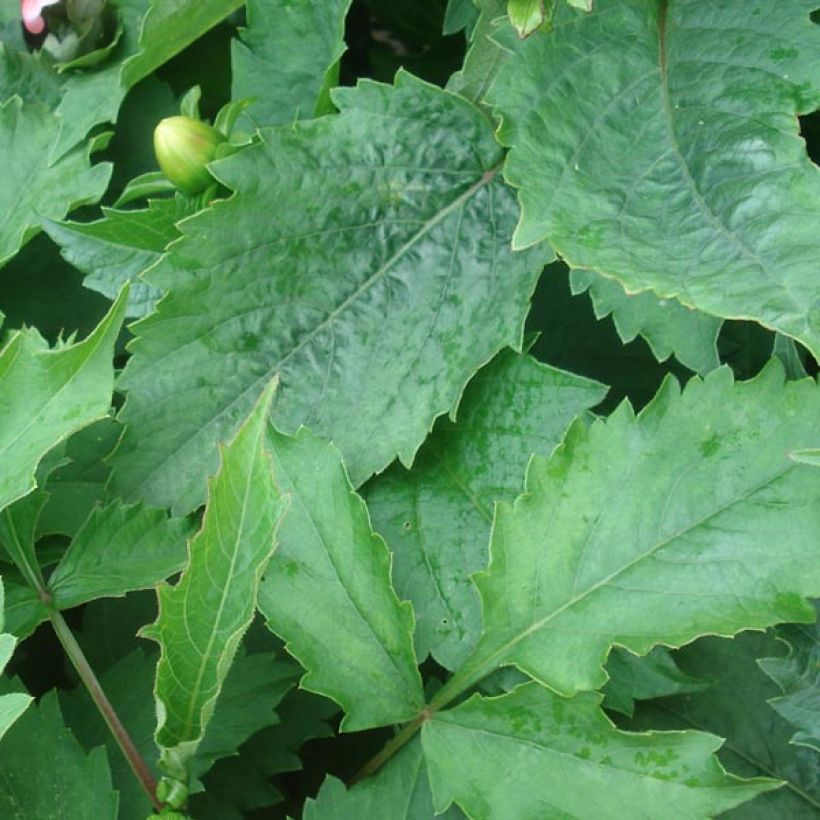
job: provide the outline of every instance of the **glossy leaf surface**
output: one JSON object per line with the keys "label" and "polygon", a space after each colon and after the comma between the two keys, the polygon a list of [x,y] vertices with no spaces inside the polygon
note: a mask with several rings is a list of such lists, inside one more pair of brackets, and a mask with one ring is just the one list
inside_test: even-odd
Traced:
{"label": "glossy leaf surface", "polygon": [[327,100],[328,75],[338,68],[338,62],[344,52],[344,23],[351,0],[307,0],[295,4],[286,0],[250,0],[247,4],[247,26],[232,44],[232,95],[235,100],[250,98],[255,100],[246,115],[255,126],[279,125],[314,116],[323,98]]}
{"label": "glossy leaf surface", "polygon": [[278,372],[281,382],[272,413],[281,430],[293,433],[302,423],[339,446],[354,485],[386,467],[396,456],[409,465],[436,417],[453,409],[470,375],[505,345],[519,347],[528,300],[548,250],[513,255],[508,248],[517,207],[497,175],[501,154],[488,121],[469,103],[402,73],[393,87],[367,82],[334,94],[341,114],[285,128],[264,130],[262,143],[211,167],[236,194],[184,223],[184,235],[147,279],[168,292],[157,312],[133,327],[138,338],[120,384],[129,394],[121,418],[129,427],[113,461],[115,491],[185,512],[202,502],[201,472],[213,468],[213,442],[231,434],[267,381]]}
{"label": "glossy leaf surface", "polygon": [[588,268],[619,280],[631,291],[650,289],[716,316],[751,319],[798,339],[817,354],[820,350],[820,312],[813,261],[819,248],[816,227],[820,211],[820,173],[807,157],[794,115],[812,112],[820,103],[820,30],[809,18],[812,0],[705,2],[698,0],[599,0],[591,15],[559,5],[552,33],[539,33],[517,44],[507,38],[517,52],[499,75],[490,97],[503,121],[500,138],[513,148],[504,174],[519,190],[523,213],[513,243],[519,249],[547,239],[572,267]]}

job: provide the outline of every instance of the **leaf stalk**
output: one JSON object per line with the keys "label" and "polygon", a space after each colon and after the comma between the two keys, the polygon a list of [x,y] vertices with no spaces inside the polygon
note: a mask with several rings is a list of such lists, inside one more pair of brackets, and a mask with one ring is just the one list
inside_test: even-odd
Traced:
{"label": "leaf stalk", "polygon": [[49,614],[51,623],[60,642],[135,775],[155,809],[159,811],[163,808],[156,795],[156,781],[152,773],[136,747],[107,697],[80,646],[62,615],[59,611],[52,609]]}

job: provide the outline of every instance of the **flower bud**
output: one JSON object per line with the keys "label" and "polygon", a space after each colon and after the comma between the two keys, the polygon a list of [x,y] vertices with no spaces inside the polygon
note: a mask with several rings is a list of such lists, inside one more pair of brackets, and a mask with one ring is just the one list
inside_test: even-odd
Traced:
{"label": "flower bud", "polygon": [[214,180],[205,165],[216,157],[218,146],[226,140],[225,136],[208,124],[192,118],[181,116],[174,116],[162,120],[156,127],[154,134],[154,149],[159,166],[166,177],[182,192],[189,195],[195,195],[206,189]]}

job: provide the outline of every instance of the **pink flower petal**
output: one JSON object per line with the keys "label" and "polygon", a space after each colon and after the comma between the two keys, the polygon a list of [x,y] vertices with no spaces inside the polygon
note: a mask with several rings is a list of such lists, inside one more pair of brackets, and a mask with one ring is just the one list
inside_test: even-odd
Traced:
{"label": "pink flower petal", "polygon": [[60,0],[21,0],[21,15],[25,27],[31,34],[40,34],[46,26],[41,14],[42,9],[60,2]]}

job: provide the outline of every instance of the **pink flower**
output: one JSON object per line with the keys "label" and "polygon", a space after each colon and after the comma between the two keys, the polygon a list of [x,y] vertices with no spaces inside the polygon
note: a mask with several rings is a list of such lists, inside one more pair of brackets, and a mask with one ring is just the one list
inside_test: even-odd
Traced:
{"label": "pink flower", "polygon": [[43,30],[45,26],[45,22],[41,14],[43,8],[56,4],[60,0],[21,0],[21,14],[25,28],[32,34],[40,34]]}

